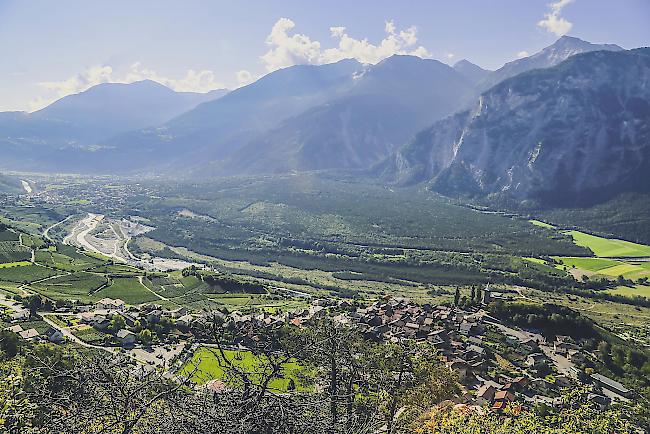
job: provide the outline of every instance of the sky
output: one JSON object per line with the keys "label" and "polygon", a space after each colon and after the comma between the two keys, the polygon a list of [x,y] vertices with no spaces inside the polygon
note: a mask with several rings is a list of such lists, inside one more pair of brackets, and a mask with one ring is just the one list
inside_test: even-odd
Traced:
{"label": "sky", "polygon": [[88,1],[82,0],[0,0],[0,111],[35,111],[57,99],[104,82],[130,82],[146,79],[153,79],[175,90],[203,92],[218,88],[235,89],[277,69],[302,63],[323,64],[351,57],[366,63],[375,63],[393,54],[410,54],[436,59],[449,64],[465,58],[487,69],[496,69],[508,61],[535,53],[565,34],[596,43],[615,43],[627,49],[650,45],[650,0],[634,0],[311,0],[185,0],[181,1],[149,0]]}

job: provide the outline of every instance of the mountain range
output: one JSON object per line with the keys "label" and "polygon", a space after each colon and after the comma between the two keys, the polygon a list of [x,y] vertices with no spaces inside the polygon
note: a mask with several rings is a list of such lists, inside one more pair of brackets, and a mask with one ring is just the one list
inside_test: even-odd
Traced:
{"label": "mountain range", "polygon": [[83,92],[65,97],[36,112],[0,112],[0,145],[3,149],[4,166],[21,169],[46,170],[64,170],[69,168],[60,165],[59,154],[64,161],[67,155],[94,149],[101,147],[100,142],[106,139],[131,130],[158,125],[192,109],[204,102],[216,99],[226,94],[227,90],[217,90],[207,93],[176,92],[154,81],[147,80],[129,84],[115,83],[107,83],[96,85]]}
{"label": "mountain range", "polygon": [[370,66],[350,59],[327,65],[298,65],[272,72],[249,85],[229,92],[222,90],[206,94],[178,93],[152,81],[124,84],[104,84],[64,98],[37,112],[0,112],[0,144],[6,157],[0,164],[4,169],[106,173],[158,173],[196,177],[265,174],[318,170],[368,170],[384,182],[403,184],[422,183],[445,194],[481,195],[508,194],[520,199],[557,197],[571,202],[598,192],[626,190],[646,164],[646,75],[644,50],[625,50],[613,44],[600,45],[565,36],[536,54],[510,62],[495,71],[486,70],[463,59],[451,67],[435,60],[396,55]]}
{"label": "mountain range", "polygon": [[621,191],[650,191],[650,48],[625,51],[598,51],[576,55],[554,67],[530,71],[505,80],[482,94],[471,109],[440,121],[426,130],[375,169],[386,181],[402,184],[426,183],[432,189],[448,195],[486,196],[492,194],[504,194],[521,199],[537,199],[544,203],[558,205],[593,202]]}

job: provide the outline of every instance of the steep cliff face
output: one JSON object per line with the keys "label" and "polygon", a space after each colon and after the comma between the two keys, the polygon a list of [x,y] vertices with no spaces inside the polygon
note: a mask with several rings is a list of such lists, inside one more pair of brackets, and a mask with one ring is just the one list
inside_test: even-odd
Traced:
{"label": "steep cliff face", "polygon": [[575,56],[553,68],[528,72],[503,82],[481,95],[473,109],[437,123],[377,168],[386,180],[401,183],[429,182],[431,188],[446,194],[485,195],[496,193],[507,194],[516,198],[536,198],[545,202],[564,203],[586,202],[621,191],[650,190],[648,170],[650,166],[650,48],[621,52],[593,52]]}

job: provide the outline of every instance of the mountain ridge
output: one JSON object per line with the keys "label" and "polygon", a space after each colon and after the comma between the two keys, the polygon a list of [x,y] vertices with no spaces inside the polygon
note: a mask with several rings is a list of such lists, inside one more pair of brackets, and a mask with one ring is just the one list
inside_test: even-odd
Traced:
{"label": "mountain ridge", "polygon": [[650,182],[643,182],[650,164],[650,93],[650,49],[643,48],[629,51],[598,51],[579,54],[552,68],[533,70],[506,80],[483,93],[472,109],[446,118],[419,134],[417,138],[388,159],[374,168],[374,173],[387,182],[402,184],[426,183],[430,188],[447,195],[485,196],[495,194],[505,194],[521,200],[533,198],[547,203],[573,204],[636,188],[646,189]]}

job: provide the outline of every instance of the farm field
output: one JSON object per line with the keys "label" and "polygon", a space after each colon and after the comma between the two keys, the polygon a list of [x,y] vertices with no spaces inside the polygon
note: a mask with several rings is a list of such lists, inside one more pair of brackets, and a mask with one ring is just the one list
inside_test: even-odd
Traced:
{"label": "farm field", "polygon": [[601,257],[643,257],[650,256],[650,246],[617,239],[611,239],[600,237],[577,231],[566,231],[565,233],[572,236],[577,245],[588,248],[593,251],[596,256]]}
{"label": "farm field", "polygon": [[273,311],[278,308],[289,310],[307,307],[308,303],[298,300],[288,300],[284,299],[274,300],[267,297],[254,294],[208,294],[207,297],[211,300],[230,309],[244,310],[251,308]]}
{"label": "farm field", "polygon": [[542,221],[533,219],[534,220],[529,220],[530,223],[536,226],[545,228],[550,229],[555,229],[556,227],[552,225]]}
{"label": "farm field", "polygon": [[21,261],[17,262],[1,263],[0,264],[0,268],[8,268],[26,266],[31,265],[31,262],[27,261]]}
{"label": "farm field", "polygon": [[7,230],[4,230],[0,231],[0,241],[19,241],[20,237],[18,236],[20,235],[15,232]]}
{"label": "farm field", "polygon": [[547,265],[547,262],[544,260],[540,258],[530,257],[524,257],[523,259],[530,262],[541,265]]}
{"label": "farm field", "polygon": [[104,274],[108,274],[112,276],[121,277],[130,277],[142,275],[144,274],[144,271],[134,267],[128,265],[122,264],[116,264],[114,265],[102,265],[91,269],[90,271]]}
{"label": "farm field", "polygon": [[557,268],[562,269],[566,266],[568,270],[573,268],[590,272],[593,274],[611,278],[615,278],[622,276],[627,279],[631,279],[635,280],[641,278],[650,276],[650,262],[644,261],[625,261],[608,259],[596,258],[560,257],[554,257],[555,260],[560,261],[563,265],[556,265]]}
{"label": "farm field", "polygon": [[[220,365],[220,357],[216,348],[199,347],[194,353],[190,360],[177,372],[177,375],[189,375],[196,365],[199,369],[192,376],[190,380],[198,384],[204,384],[213,379],[223,379],[224,372]],[[297,372],[302,369],[297,362],[284,364],[284,378],[272,380],[269,386],[279,392],[286,391],[292,378],[294,379],[297,390],[308,390],[308,388],[302,387],[296,377]],[[234,364],[242,369],[251,372],[258,362],[258,358],[248,351],[240,351],[224,350],[225,355]]]}
{"label": "farm field", "polygon": [[20,283],[27,282],[29,283],[61,274],[48,268],[30,264],[30,265],[18,267],[0,268],[0,281],[4,281]]}
{"label": "farm field", "polygon": [[84,302],[92,302],[103,297],[99,297],[92,293],[102,286],[106,284],[107,280],[104,276],[83,272],[79,272],[73,274],[61,276],[38,283],[30,285],[29,289],[39,293],[42,295],[55,300],[70,300],[75,299]]}
{"label": "farm field", "polygon": [[625,296],[630,297],[640,296],[645,297],[650,299],[650,286],[640,285],[636,285],[634,286],[621,286],[611,289],[606,290],[606,292],[613,294]]}
{"label": "farm field", "polygon": [[578,268],[584,270],[596,272],[603,269],[616,266],[621,264],[621,262],[615,260],[596,258],[568,257],[554,257],[552,258],[559,261],[568,268]]}
{"label": "farm field", "polygon": [[99,345],[103,343],[108,335],[102,333],[89,326],[83,325],[72,330],[73,335],[85,342],[92,345]]}
{"label": "farm field", "polygon": [[22,261],[26,261],[31,259],[31,250],[28,248],[21,245],[19,241],[0,241],[0,263],[15,262]]}
{"label": "farm field", "polygon": [[145,287],[135,278],[116,278],[112,280],[112,284],[94,294],[97,299],[100,299],[105,297],[122,299],[128,304],[139,304],[159,300],[159,298]]}

